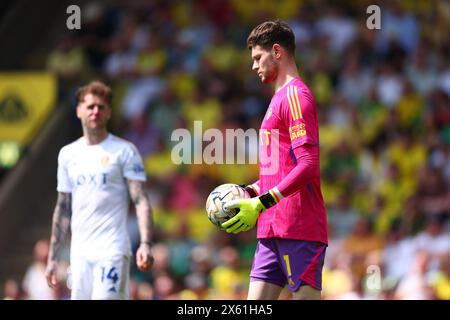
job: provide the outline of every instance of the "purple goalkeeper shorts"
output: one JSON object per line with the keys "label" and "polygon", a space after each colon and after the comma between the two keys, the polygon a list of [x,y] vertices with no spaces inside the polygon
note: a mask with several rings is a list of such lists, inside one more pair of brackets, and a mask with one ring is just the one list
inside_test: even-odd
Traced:
{"label": "purple goalkeeper shorts", "polygon": [[314,242],[289,239],[271,238],[259,239],[257,246],[250,276],[250,281],[262,281],[274,284],[283,287],[287,284],[290,291],[295,292],[303,285],[308,285],[318,290],[322,290],[322,271],[325,255],[327,245],[319,242]]}

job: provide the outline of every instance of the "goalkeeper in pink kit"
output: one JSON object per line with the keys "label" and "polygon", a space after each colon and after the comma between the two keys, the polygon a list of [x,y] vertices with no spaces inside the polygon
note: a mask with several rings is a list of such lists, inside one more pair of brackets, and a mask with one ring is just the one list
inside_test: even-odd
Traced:
{"label": "goalkeeper in pink kit", "polygon": [[229,201],[225,204],[224,209],[239,208],[238,214],[221,225],[228,233],[237,233],[250,230],[257,224],[257,234],[258,242],[251,272],[248,299],[277,299],[286,284],[292,293],[293,299],[320,299],[322,286],[322,271],[328,239],[326,213],[320,186],[319,143],[317,109],[312,93],[299,77],[295,59],[295,38],[293,32],[286,23],[278,21],[267,21],[254,28],[247,40],[253,61],[252,70],[257,73],[263,84],[274,84],[274,94],[261,125],[260,134],[260,180],[245,188],[252,198]]}

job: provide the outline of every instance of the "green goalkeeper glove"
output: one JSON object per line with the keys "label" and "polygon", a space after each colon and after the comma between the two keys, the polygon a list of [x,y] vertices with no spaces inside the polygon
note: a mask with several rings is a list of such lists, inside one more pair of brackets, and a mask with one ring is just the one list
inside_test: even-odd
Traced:
{"label": "green goalkeeper glove", "polygon": [[243,231],[247,231],[255,227],[259,214],[277,203],[276,199],[271,191],[269,191],[258,197],[247,199],[243,199],[233,200],[225,203],[223,208],[226,210],[238,209],[238,213],[233,217],[227,221],[221,224],[221,227],[225,229],[226,232],[236,234]]}
{"label": "green goalkeeper glove", "polygon": [[243,199],[233,200],[228,202],[224,205],[224,209],[227,210],[239,209],[239,212],[233,217],[227,221],[221,224],[221,227],[225,229],[229,233],[233,233],[235,234],[243,231],[247,231],[251,229],[255,226],[260,213],[266,209],[261,202],[259,198],[252,198],[250,199]]}

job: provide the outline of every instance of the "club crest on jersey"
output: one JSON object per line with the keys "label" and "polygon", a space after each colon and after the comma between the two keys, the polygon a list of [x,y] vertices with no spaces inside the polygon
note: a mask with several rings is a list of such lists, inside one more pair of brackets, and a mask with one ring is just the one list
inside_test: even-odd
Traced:
{"label": "club crest on jersey", "polygon": [[102,166],[106,166],[109,162],[109,156],[106,155],[101,158],[101,162]]}
{"label": "club crest on jersey", "polygon": [[267,120],[271,117],[272,113],[272,108],[269,108],[265,119]]}

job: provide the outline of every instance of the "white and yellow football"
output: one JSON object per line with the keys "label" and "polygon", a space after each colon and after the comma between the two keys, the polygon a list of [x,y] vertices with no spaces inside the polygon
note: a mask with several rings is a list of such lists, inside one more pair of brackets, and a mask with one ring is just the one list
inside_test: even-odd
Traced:
{"label": "white and yellow football", "polygon": [[224,210],[223,208],[223,204],[228,201],[238,199],[249,198],[248,194],[241,186],[234,184],[228,183],[220,185],[213,190],[209,195],[206,202],[206,211],[209,219],[212,223],[220,228],[220,225],[231,218],[236,214],[238,209]]}

